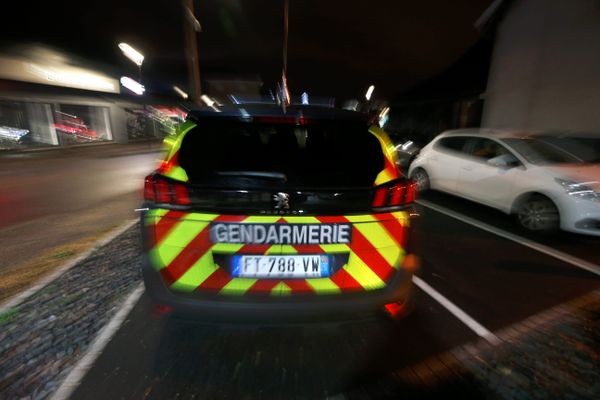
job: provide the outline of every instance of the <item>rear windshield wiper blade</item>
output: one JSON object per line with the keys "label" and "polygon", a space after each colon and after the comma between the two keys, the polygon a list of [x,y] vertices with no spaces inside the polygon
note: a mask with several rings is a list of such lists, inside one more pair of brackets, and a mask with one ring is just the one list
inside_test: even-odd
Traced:
{"label": "rear windshield wiper blade", "polygon": [[286,182],[287,178],[284,173],[276,172],[249,171],[215,171],[216,175],[220,176],[239,177],[245,177],[262,179],[275,180]]}

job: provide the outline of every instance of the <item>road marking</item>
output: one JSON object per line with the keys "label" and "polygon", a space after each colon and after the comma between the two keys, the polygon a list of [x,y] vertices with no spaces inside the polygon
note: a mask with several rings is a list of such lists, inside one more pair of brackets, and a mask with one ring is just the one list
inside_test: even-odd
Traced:
{"label": "road marking", "polygon": [[[504,352],[508,352],[513,355],[533,340],[537,340],[535,351],[539,354],[550,352],[555,353],[560,350],[560,346],[548,340],[538,340],[542,337],[546,338],[559,335],[565,324],[569,325],[578,324],[592,316],[583,316],[581,310],[600,301],[600,290],[596,290],[570,301],[539,312],[513,324],[502,328],[495,332],[501,341],[499,350],[492,351],[489,344],[479,340],[464,343],[414,364],[406,366],[389,374],[400,387],[403,383],[414,384],[412,378],[415,374],[419,379],[415,386],[424,387],[433,384],[439,385],[439,381],[448,382],[447,378],[455,376],[453,371],[458,370],[477,374],[482,372],[485,366],[497,366],[498,356]],[[519,363],[519,372],[531,377],[538,368],[535,358],[530,358],[531,362]],[[507,382],[515,382],[523,378],[522,374],[511,374],[511,363],[504,363],[503,385]],[[556,368],[564,372],[577,368],[577,361],[566,356]]]}
{"label": "road marking", "polygon": [[0,314],[5,312],[21,303],[29,297],[40,290],[74,266],[86,259],[97,249],[107,244],[138,222],[138,219],[134,219],[126,222],[113,230],[104,237],[95,242],[88,250],[61,266],[52,273],[40,281],[32,287],[16,295],[0,305]]}
{"label": "road marking", "polygon": [[453,211],[425,200],[417,200],[416,202],[421,205],[446,215],[484,230],[520,244],[582,269],[586,270],[596,275],[600,275],[600,266],[544,245],[514,234],[505,231],[482,222]]}
{"label": "road marking", "polygon": [[479,323],[444,296],[424,281],[417,276],[413,276],[412,280],[414,284],[434,299],[479,336],[494,345],[500,342],[499,338],[496,336],[489,330]]}
{"label": "road marking", "polygon": [[84,356],[80,359],[60,385],[55,393],[52,395],[51,400],[67,400],[77,388],[83,379],[85,375],[91,368],[109,342],[123,324],[127,316],[139,300],[144,291],[144,284],[140,283],[125,300],[120,309],[100,332]]}

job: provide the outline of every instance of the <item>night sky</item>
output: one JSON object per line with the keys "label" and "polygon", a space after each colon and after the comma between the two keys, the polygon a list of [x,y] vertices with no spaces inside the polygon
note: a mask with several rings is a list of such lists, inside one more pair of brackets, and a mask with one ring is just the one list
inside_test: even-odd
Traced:
{"label": "night sky", "polygon": [[[376,97],[393,96],[433,76],[449,66],[480,38],[473,24],[492,0],[376,0],[372,1],[324,0],[290,0],[288,71],[290,88],[295,94],[306,90],[313,95],[343,98],[361,98],[370,84],[376,85]],[[81,1],[65,0],[60,1],[25,1],[11,2],[10,11],[4,3],[1,37],[4,46],[33,41],[54,46],[106,66],[118,75],[135,74],[133,64],[123,56],[117,46],[117,42],[126,41],[146,54],[143,73],[146,85],[157,90],[177,84],[184,87],[188,81],[184,56],[183,13],[180,0],[98,0]],[[198,37],[201,73],[202,78],[218,76],[259,76],[265,83],[265,89],[273,88],[282,70],[283,0],[196,0],[196,14],[203,27]]]}

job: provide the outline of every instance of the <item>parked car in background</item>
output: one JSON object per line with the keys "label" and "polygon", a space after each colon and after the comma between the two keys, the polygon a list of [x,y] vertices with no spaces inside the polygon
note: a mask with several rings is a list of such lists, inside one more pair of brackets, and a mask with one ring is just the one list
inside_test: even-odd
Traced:
{"label": "parked car in background", "polygon": [[600,136],[592,134],[558,133],[487,130],[468,130],[445,131],[423,148],[410,167],[409,176],[415,180],[419,190],[436,189],[487,205],[516,216],[520,225],[529,230],[548,232],[561,228],[568,231],[600,236]]}
{"label": "parked car in background", "polygon": [[422,132],[417,132],[413,130],[407,131],[398,131],[385,125],[386,133],[389,129],[390,138],[394,144],[394,148],[397,156],[396,163],[400,170],[406,174],[408,172],[410,165],[421,149],[431,141],[436,136]]}
{"label": "parked car in background", "polygon": [[404,139],[399,141],[395,142],[394,148],[397,155],[397,159],[396,163],[400,170],[405,172],[408,171],[410,165],[419,152],[421,148],[418,144],[411,140],[407,139]]}

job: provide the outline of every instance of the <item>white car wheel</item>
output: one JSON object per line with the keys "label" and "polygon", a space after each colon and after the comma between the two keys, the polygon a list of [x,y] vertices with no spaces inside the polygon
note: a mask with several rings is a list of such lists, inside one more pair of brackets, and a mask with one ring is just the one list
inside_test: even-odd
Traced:
{"label": "white car wheel", "polygon": [[520,207],[517,214],[517,218],[521,226],[531,231],[544,232],[552,232],[558,230],[559,226],[560,218],[558,209],[551,200],[541,195],[529,197]]}
{"label": "white car wheel", "polygon": [[420,168],[418,168],[411,174],[411,179],[415,182],[416,186],[418,192],[424,192],[430,189],[430,184],[429,177],[427,173],[424,169]]}

